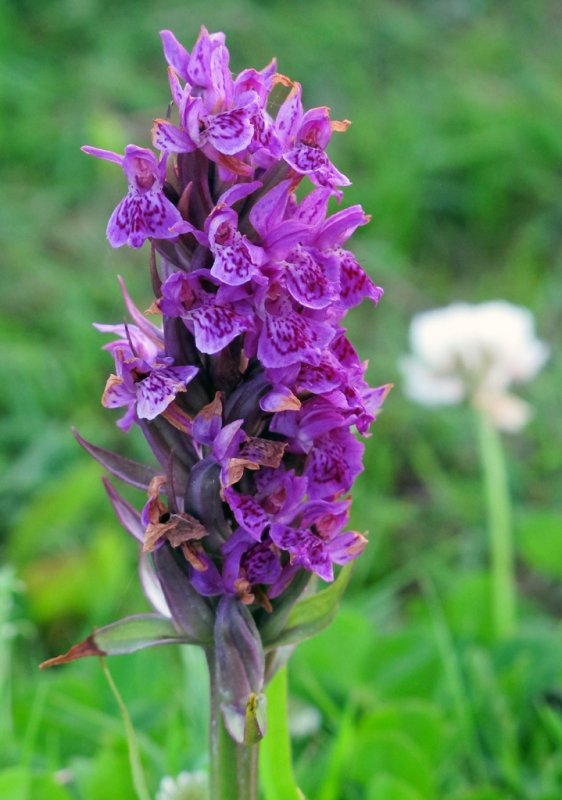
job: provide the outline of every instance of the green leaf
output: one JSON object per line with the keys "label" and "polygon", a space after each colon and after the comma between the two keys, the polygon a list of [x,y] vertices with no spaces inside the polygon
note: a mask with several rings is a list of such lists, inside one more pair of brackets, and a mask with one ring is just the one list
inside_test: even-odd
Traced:
{"label": "green leaf", "polygon": [[124,655],[155,645],[178,643],[192,644],[197,643],[184,636],[178,634],[171,620],[156,614],[142,614],[128,617],[98,629],[83,641],[75,645],[66,653],[43,662],[40,666],[44,668],[67,663],[80,658],[91,656]]}
{"label": "green leaf", "polygon": [[287,670],[285,666],[277,673],[268,686],[266,693],[269,719],[268,730],[261,747],[260,759],[261,763],[260,775],[266,800],[300,800],[292,766],[290,737],[288,725]]}
{"label": "green leaf", "polygon": [[337,611],[339,602],[351,576],[352,564],[343,567],[334,582],[326,589],[300,600],[292,609],[288,617],[286,626],[272,642],[265,638],[264,645],[269,648],[296,643],[313,636],[325,628],[333,619]]}

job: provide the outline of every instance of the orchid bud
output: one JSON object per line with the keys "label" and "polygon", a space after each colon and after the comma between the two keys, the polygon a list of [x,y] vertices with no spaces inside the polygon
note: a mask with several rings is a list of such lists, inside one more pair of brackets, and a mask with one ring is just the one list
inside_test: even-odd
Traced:
{"label": "orchid bud", "polygon": [[217,683],[224,723],[229,733],[238,743],[249,745],[257,743],[265,735],[266,719],[264,685],[265,659],[260,636],[250,610],[234,597],[226,596],[221,599],[217,610],[214,635]]}

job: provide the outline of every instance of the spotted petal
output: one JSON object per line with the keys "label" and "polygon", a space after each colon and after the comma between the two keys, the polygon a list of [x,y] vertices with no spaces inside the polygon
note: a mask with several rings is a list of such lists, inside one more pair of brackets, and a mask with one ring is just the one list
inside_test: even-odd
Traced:
{"label": "spotted petal", "polygon": [[338,298],[337,266],[325,258],[323,266],[316,260],[310,250],[299,246],[293,249],[284,263],[287,288],[296,301],[309,308],[324,308]]}
{"label": "spotted petal", "polygon": [[152,142],[155,148],[168,153],[189,153],[196,149],[196,145],[186,131],[179,128],[168,120],[160,119],[155,119],[152,131]]}
{"label": "spotted petal", "polygon": [[242,558],[242,566],[246,572],[246,577],[251,584],[261,583],[266,584],[270,584],[276,581],[280,576],[282,569],[278,554],[275,552],[270,543],[257,543],[247,551]]}
{"label": "spotted petal", "polygon": [[229,487],[224,490],[224,495],[225,499],[232,511],[235,518],[239,525],[249,533],[254,539],[259,541],[264,530],[269,522],[269,518],[263,509],[251,496],[241,494]]}
{"label": "spotted petal", "polygon": [[206,139],[214,146],[217,151],[226,155],[233,155],[247,148],[252,139],[254,131],[250,115],[246,109],[241,108],[219,114],[209,118],[206,130]]}
{"label": "spotted petal", "polygon": [[328,350],[322,356],[318,364],[311,364],[303,363],[297,379],[297,383],[300,389],[308,391],[314,394],[324,394],[336,389],[345,381],[346,373],[337,360]]}
{"label": "spotted petal", "polygon": [[166,239],[174,238],[176,234],[170,232],[170,228],[182,219],[178,210],[164,195],[161,191],[149,191],[143,194],[130,190],[126,196],[118,205],[110,218],[107,228],[107,237],[112,247],[119,247],[126,244],[134,248],[140,248],[147,238]]}
{"label": "spotted petal", "polygon": [[304,360],[311,360],[317,358],[333,336],[333,331],[328,325],[305,318],[294,311],[281,316],[266,314],[258,344],[258,357],[265,367],[283,367]]}
{"label": "spotted petal", "polygon": [[303,115],[303,110],[301,98],[301,84],[295,83],[279,110],[276,119],[275,124],[277,133],[284,147],[288,146],[294,138]]}
{"label": "spotted petal", "polygon": [[175,398],[178,392],[186,391],[186,384],[190,382],[199,370],[195,367],[171,367],[153,371],[135,385],[137,397],[137,413],[140,418],[152,420],[162,413]]}
{"label": "spotted petal", "polygon": [[243,284],[259,273],[259,266],[263,258],[263,250],[249,242],[246,237],[236,232],[234,240],[229,245],[215,245],[215,260],[210,273],[224,283],[234,286]]}
{"label": "spotted petal", "polygon": [[185,318],[190,320],[193,326],[193,331],[197,348],[201,353],[212,354],[217,353],[227,346],[231,341],[248,328],[249,324],[246,318],[236,313],[231,305],[220,306],[209,303],[189,311]]}
{"label": "spotted petal", "polygon": [[363,469],[362,459],[364,450],[364,446],[347,430],[340,429],[324,435],[317,439],[307,458],[305,473],[309,480],[309,495],[311,499],[332,497],[347,492],[350,488],[355,478]]}
{"label": "spotted petal", "polygon": [[299,174],[308,175],[317,186],[334,187],[351,185],[349,179],[336,169],[324,151],[317,146],[300,143],[283,156],[286,162]]}
{"label": "spotted petal", "polygon": [[339,259],[340,267],[340,280],[341,286],[340,299],[340,303],[343,308],[347,309],[357,305],[365,298],[371,299],[375,305],[379,302],[384,293],[383,289],[375,284],[359,264],[352,253],[346,250],[337,250],[337,255]]}
{"label": "spotted petal", "polygon": [[306,528],[297,529],[275,523],[271,528],[270,533],[271,539],[282,549],[290,553],[292,562],[302,565],[306,569],[315,572],[326,581],[332,581],[334,577],[332,563],[324,540]]}

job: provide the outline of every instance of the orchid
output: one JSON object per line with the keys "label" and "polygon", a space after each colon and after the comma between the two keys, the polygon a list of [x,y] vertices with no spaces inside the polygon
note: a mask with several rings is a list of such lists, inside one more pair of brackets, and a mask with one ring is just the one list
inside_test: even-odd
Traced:
{"label": "orchid", "polygon": [[130,144],[126,147],[124,157],[114,152],[86,146],[81,149],[86,153],[101,159],[111,161],[121,166],[130,186],[127,195],[118,205],[110,218],[107,228],[107,237],[112,247],[119,247],[126,244],[134,248],[140,248],[148,237],[174,238],[169,229],[182,219],[176,207],[167,199],[162,190],[165,173],[165,159],[158,161],[153,152]]}
{"label": "orchid", "polygon": [[[156,119],[151,135],[155,152],[128,144],[123,155],[87,146],[84,152],[123,167],[129,191],[110,217],[107,234],[111,246],[151,244],[151,281],[155,297],[143,315],[121,285],[130,320],[120,324],[95,324],[98,331],[116,337],[104,346],[116,363],[102,396],[104,407],[127,409],[118,426],[141,429],[154,455],[155,466],[141,465],[78,438],[79,442],[116,477],[147,493],[140,512],[107,481],[106,489],[119,521],[141,546],[141,581],[156,614],[130,618],[102,629],[53,663],[85,655],[119,652],[168,641],[202,645],[206,652],[213,688],[213,737],[226,729],[230,746],[211,741],[211,798],[227,797],[221,766],[229,757],[238,763],[236,798],[256,798],[256,745],[265,732],[264,687],[279,666],[274,657],[282,644],[297,642],[329,623],[348,574],[337,569],[354,561],[368,544],[363,534],[348,527],[352,484],[363,468],[363,445],[357,435],[367,436],[390,386],[368,387],[365,369],[342,325],[348,309],[367,299],[376,305],[384,294],[346,247],[351,234],[371,220],[359,205],[332,211],[349,182],[325,153],[332,133],[345,131],[350,123],[331,121],[327,107],[303,110],[301,85],[276,72],[276,62],[232,76],[224,35],[202,29],[190,54],[169,30],[161,32],[176,118]],[[313,575],[328,584],[321,616],[307,622],[301,597]],[[274,89],[287,94],[274,115],[270,96]],[[293,608],[305,616],[296,626],[290,613]]]}

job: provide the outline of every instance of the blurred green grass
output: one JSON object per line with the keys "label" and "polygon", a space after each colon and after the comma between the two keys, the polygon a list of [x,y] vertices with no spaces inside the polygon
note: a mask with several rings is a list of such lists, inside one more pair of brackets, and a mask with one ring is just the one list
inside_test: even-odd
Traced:
{"label": "blurred green grass", "polygon": [[[558,412],[562,365],[558,344],[562,312],[562,57],[559,4],[553,1],[406,0],[278,2],[174,2],[79,0],[4,0],[0,5],[0,167],[2,348],[5,377],[0,395],[1,551],[24,588],[15,592],[6,566],[0,586],[0,674],[2,729],[11,732],[0,749],[0,797],[114,799],[132,796],[124,738],[112,697],[95,662],[80,663],[45,676],[35,665],[100,624],[146,607],[136,580],[135,553],[107,507],[96,468],[74,443],[68,428],[75,423],[84,435],[132,454],[144,452],[138,438],[124,439],[98,401],[109,366],[90,321],[116,321],[123,316],[115,275],[121,272],[140,305],[149,300],[145,252],[111,251],[104,239],[106,219],[123,190],[121,176],[79,153],[83,143],[119,150],[130,141],[147,146],[151,119],[164,112],[169,94],[157,30],[170,27],[188,45],[201,24],[226,31],[234,69],[263,65],[276,53],[281,71],[302,82],[306,105],[329,104],[334,117],[354,120],[349,132],[330,146],[335,163],[354,180],[344,202],[361,202],[374,221],[357,235],[356,253],[387,294],[376,312],[366,306],[354,312],[349,325],[374,383],[397,383],[367,447],[367,467],[354,492],[354,526],[371,534],[340,616],[329,630],[297,650],[290,675],[294,700],[320,709],[321,728],[295,741],[297,777],[310,800],[557,800],[562,794],[561,644],[560,629],[562,423]],[[395,359],[407,348],[407,325],[413,312],[459,299],[478,301],[499,296],[534,310],[540,335],[554,346],[550,363],[525,393],[536,409],[536,418],[523,434],[506,442],[516,512],[521,630],[515,641],[494,646],[490,630],[484,518],[476,449],[469,414],[461,409],[424,410],[402,398]],[[112,669],[134,720],[152,788],[161,776],[205,764],[204,720],[197,687],[198,667],[170,649],[113,661]]]}

